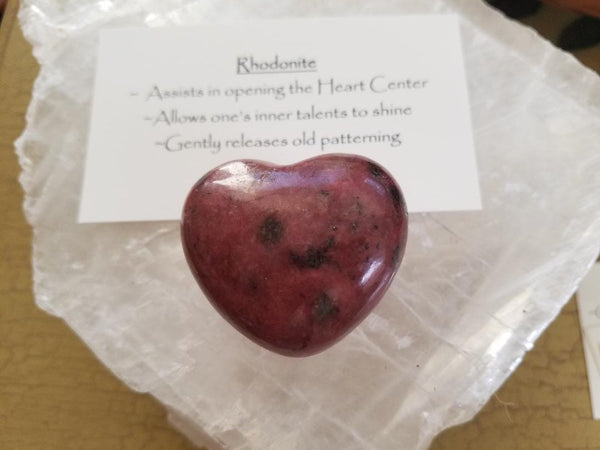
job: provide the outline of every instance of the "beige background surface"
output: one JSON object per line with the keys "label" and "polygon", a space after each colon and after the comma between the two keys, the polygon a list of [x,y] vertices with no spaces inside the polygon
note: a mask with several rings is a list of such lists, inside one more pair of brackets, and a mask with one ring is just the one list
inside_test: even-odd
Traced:
{"label": "beige background surface", "polygon": [[[17,179],[19,168],[12,144],[25,126],[24,118],[37,68],[29,46],[23,38],[16,19],[17,1],[10,1],[0,31],[0,268],[0,449],[187,449],[193,447],[168,424],[164,409],[150,396],[132,392],[103,367],[79,339],[63,322],[40,311],[34,304],[31,288],[31,231],[22,214],[22,191]],[[445,432],[432,444],[434,450],[461,449],[600,449],[600,423],[592,420],[581,340],[575,304],[572,300],[527,356],[523,363],[472,422]],[[547,8],[528,22],[547,36],[554,37],[561,26],[575,16],[555,8]],[[600,72],[600,51],[598,47],[576,53],[581,61]]]}

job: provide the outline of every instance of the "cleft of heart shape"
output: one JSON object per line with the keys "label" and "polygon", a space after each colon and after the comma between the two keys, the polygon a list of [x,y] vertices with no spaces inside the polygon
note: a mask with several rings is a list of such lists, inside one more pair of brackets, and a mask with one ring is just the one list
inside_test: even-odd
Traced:
{"label": "cleft of heart shape", "polygon": [[285,166],[250,160],[233,161],[220,166],[209,172],[194,185],[185,202],[181,224],[183,248],[190,267],[203,292],[220,314],[245,336],[269,350],[288,356],[306,356],[320,352],[340,340],[362,321],[381,299],[391,282],[403,257],[407,236],[408,215],[402,192],[390,174],[375,162],[359,156],[334,154],[321,156]]}

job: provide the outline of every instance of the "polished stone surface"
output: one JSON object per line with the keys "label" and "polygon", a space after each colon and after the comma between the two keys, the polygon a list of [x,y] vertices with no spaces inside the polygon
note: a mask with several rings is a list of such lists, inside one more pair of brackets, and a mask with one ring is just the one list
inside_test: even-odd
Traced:
{"label": "polished stone surface", "polygon": [[217,310],[241,332],[261,345],[278,353],[295,356],[309,355],[327,348],[352,330],[378,303],[392,279],[404,253],[407,231],[407,211],[400,188],[384,169],[370,160],[355,156],[330,155],[311,159],[290,166],[276,166],[254,161],[235,161],[221,166],[204,176],[193,188],[185,204],[182,223],[182,236],[187,259],[198,282]]}

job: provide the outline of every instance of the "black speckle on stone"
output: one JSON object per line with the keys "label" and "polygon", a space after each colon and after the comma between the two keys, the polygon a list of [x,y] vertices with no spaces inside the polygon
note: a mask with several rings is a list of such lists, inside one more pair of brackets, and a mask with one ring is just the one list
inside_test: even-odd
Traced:
{"label": "black speckle on stone", "polygon": [[321,191],[320,189],[320,194],[325,197],[328,197],[330,194],[330,192],[324,189],[322,189]]}
{"label": "black speckle on stone", "polygon": [[284,232],[284,227],[282,222],[277,218],[276,214],[271,214],[264,219],[259,228],[259,238],[261,242],[265,245],[272,245],[277,244],[280,242]]}
{"label": "black speckle on stone", "polygon": [[372,229],[376,231],[377,230],[379,229],[379,226],[376,224],[375,223],[372,227]]}
{"label": "black speckle on stone", "polygon": [[325,293],[321,293],[313,303],[312,312],[314,317],[318,323],[322,323],[327,319],[339,313],[339,309],[333,299]]}
{"label": "black speckle on stone", "polygon": [[355,220],[351,225],[352,231],[357,231],[359,227],[358,223]]}
{"label": "black speckle on stone", "polygon": [[253,276],[252,276],[247,279],[246,286],[245,285],[247,294],[252,295],[256,295],[257,292],[259,288],[259,284],[257,279]]}
{"label": "black speckle on stone", "polygon": [[192,217],[198,215],[198,207],[195,205],[190,205],[192,206],[187,206],[186,209],[185,214]]}
{"label": "black speckle on stone", "polygon": [[395,208],[398,210],[400,209],[401,199],[401,195],[399,190],[395,185],[391,184],[388,189],[388,191],[393,202]]}
{"label": "black speckle on stone", "polygon": [[357,195],[355,198],[355,203],[358,217],[363,215],[363,206],[361,202],[360,203],[360,199]]}
{"label": "black speckle on stone", "polygon": [[335,240],[333,236],[330,236],[324,244],[317,248],[309,246],[307,250],[301,254],[294,252],[290,252],[290,258],[292,263],[299,268],[303,269],[307,268],[314,269],[318,269],[327,262],[329,262],[327,254],[328,251],[335,246]]}
{"label": "black speckle on stone", "polygon": [[317,269],[321,267],[326,261],[326,249],[320,248],[309,247],[303,254],[299,254],[292,252],[290,255],[291,260],[294,265],[300,268],[306,268]]}
{"label": "black speckle on stone", "polygon": [[370,173],[374,176],[376,177],[380,177],[383,173],[383,170],[377,165],[371,162],[368,163]]}
{"label": "black speckle on stone", "polygon": [[335,244],[335,240],[334,236],[329,236],[329,237],[326,244],[325,243],[325,247],[327,250],[333,248]]}

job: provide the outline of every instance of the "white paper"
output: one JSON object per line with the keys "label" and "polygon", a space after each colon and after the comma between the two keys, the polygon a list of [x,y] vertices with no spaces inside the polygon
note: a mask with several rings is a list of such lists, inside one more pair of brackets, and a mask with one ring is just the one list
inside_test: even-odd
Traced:
{"label": "white paper", "polygon": [[593,416],[596,420],[600,419],[600,264],[596,263],[592,268],[582,282],[577,293],[578,306],[588,378]]}
{"label": "white paper", "polygon": [[456,17],[448,16],[408,16],[389,18],[275,20],[168,29],[112,29],[101,32],[86,168],[79,217],[80,222],[107,222],[179,219],[182,204],[191,186],[208,170],[233,159],[258,159],[284,165],[325,153],[356,153],[372,158],[388,169],[402,186],[410,212],[480,209],[480,198],[459,32]]}

